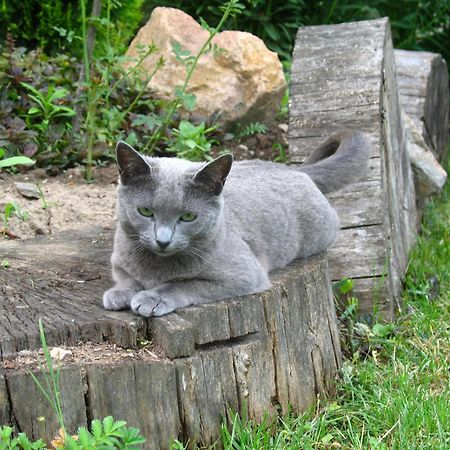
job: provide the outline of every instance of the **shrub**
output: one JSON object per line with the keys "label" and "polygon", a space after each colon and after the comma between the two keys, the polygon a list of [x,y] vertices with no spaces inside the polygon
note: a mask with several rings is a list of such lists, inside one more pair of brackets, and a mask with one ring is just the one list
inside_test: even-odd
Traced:
{"label": "shrub", "polygon": [[[300,26],[347,22],[370,19],[389,16],[391,21],[394,43],[397,48],[440,52],[446,60],[450,61],[450,6],[450,0],[403,0],[396,2],[388,0],[373,0],[369,2],[358,0],[311,1],[301,0],[289,0],[282,2],[259,0],[242,0],[241,3],[247,7],[240,15],[227,23],[228,29],[237,29],[250,32],[260,37],[270,49],[277,52],[283,60],[290,60],[296,33]],[[210,0],[204,3],[192,0],[147,0],[143,6],[146,18],[156,6],[169,6],[179,8],[196,18],[201,18],[210,23],[215,23],[220,13],[221,0]]]}
{"label": "shrub", "polygon": [[[20,45],[32,49],[38,48],[51,55],[64,51],[76,56],[80,56],[82,51],[81,32],[81,2],[77,0],[3,0],[0,6],[0,42],[5,40],[8,33],[11,33]],[[108,0],[103,2],[100,19],[97,24],[100,28],[99,34],[100,42],[105,34],[104,28],[109,26],[112,34],[109,44],[117,49],[122,50],[133,36],[142,18],[141,6],[144,0]],[[93,0],[88,0],[86,10],[91,11]],[[105,52],[104,48],[98,50]]]}

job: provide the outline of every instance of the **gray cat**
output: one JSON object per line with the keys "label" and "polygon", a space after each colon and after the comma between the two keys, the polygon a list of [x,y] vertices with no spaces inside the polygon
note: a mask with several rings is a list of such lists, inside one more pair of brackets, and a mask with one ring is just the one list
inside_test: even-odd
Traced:
{"label": "gray cat", "polygon": [[130,308],[135,313],[146,317],[163,315],[182,307],[263,291],[271,286],[269,272],[287,265],[297,258],[305,258],[323,251],[332,246],[339,228],[339,218],[323,194],[340,188],[357,178],[367,166],[370,145],[367,137],[359,132],[345,131],[333,135],[315,150],[309,159],[299,168],[265,161],[252,160],[233,163],[232,155],[224,155],[208,163],[196,163],[174,158],[159,158],[142,156],[124,142],[119,142],[116,149],[120,178],[117,203],[118,221],[112,257],[112,269],[115,286],[104,293],[103,304],[106,309],[117,310]]}

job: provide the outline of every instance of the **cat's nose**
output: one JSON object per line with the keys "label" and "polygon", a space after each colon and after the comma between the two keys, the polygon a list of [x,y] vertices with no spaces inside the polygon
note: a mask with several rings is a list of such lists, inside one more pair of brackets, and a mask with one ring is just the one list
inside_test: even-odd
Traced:
{"label": "cat's nose", "polygon": [[168,241],[156,240],[156,242],[160,248],[162,250],[163,250],[168,247],[169,243],[170,245],[170,240]]}

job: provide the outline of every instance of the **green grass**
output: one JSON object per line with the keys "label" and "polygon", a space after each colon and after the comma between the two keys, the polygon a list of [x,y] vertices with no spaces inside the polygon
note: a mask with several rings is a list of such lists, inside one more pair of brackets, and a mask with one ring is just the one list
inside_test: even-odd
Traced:
{"label": "green grass", "polygon": [[[395,449],[404,450],[419,449],[448,450],[450,446],[450,300],[450,185],[448,182],[445,192],[429,204],[424,217],[421,235],[413,252],[406,280],[403,310],[391,335],[370,348],[369,355],[364,358],[357,353],[344,362],[337,394],[333,399],[321,400],[313,410],[299,417],[292,415],[279,420],[276,424],[256,424],[235,416],[231,429],[223,426],[221,440],[225,449]],[[437,279],[441,287],[436,293]],[[182,445],[177,444],[174,448],[181,449]]]}

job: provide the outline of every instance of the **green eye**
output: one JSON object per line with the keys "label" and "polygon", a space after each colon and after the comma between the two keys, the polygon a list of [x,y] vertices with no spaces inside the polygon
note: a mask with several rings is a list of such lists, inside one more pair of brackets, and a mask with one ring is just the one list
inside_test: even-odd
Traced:
{"label": "green eye", "polygon": [[139,206],[138,211],[142,216],[147,217],[152,217],[154,215],[152,210],[148,208],[144,207],[140,207]]}
{"label": "green eye", "polygon": [[197,215],[191,212],[188,212],[184,214],[180,217],[180,220],[186,222],[190,222],[194,221],[197,217]]}

